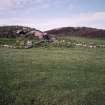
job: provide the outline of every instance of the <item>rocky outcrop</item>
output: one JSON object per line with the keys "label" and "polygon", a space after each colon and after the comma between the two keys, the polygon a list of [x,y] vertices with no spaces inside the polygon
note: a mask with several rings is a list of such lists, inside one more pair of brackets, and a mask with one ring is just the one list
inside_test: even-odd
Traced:
{"label": "rocky outcrop", "polygon": [[0,26],[0,38],[15,38],[20,36],[21,34],[18,33],[23,31],[21,30],[25,30],[22,32],[24,32],[24,36],[27,36],[27,33],[33,30],[36,30],[33,28],[21,26]]}
{"label": "rocky outcrop", "polygon": [[48,34],[34,28],[27,27],[21,26],[1,26],[0,29],[0,38],[13,38],[20,37],[31,38],[36,37],[40,40],[41,39],[46,40],[50,40],[50,36]]}

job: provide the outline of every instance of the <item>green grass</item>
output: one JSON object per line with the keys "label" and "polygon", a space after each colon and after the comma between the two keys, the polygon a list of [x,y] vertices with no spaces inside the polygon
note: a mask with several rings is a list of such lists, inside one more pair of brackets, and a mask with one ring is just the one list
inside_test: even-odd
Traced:
{"label": "green grass", "polygon": [[95,48],[97,49],[79,48],[68,48],[70,49],[62,48],[44,48],[22,49],[9,49],[1,48],[0,51],[0,105],[105,105],[105,49],[101,49]]}
{"label": "green grass", "polygon": [[60,37],[57,39],[61,40],[65,40],[74,42],[79,43],[81,43],[92,44],[90,43],[98,45],[103,44],[105,45],[105,39],[99,38],[92,38],[80,37],[76,37],[70,36],[72,37]]}
{"label": "green grass", "polygon": [[14,38],[0,38],[0,45],[6,44],[10,45],[14,45],[16,43],[16,39]]}

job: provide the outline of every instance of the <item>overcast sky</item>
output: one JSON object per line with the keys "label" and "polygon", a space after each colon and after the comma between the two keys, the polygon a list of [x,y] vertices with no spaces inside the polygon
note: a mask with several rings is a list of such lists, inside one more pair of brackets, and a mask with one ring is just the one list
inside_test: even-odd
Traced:
{"label": "overcast sky", "polygon": [[38,29],[45,30],[46,30],[59,27],[74,26],[81,26],[92,27],[101,28],[105,29],[105,0],[0,0],[0,25],[22,25],[34,27]]}

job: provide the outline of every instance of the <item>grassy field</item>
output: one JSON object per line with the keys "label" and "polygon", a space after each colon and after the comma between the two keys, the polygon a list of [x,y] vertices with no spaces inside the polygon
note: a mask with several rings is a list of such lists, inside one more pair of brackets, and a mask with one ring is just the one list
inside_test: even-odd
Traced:
{"label": "grassy field", "polygon": [[[92,48],[94,49],[86,48],[53,48],[47,47],[49,48],[43,48],[21,49],[16,49],[0,48],[0,105],[105,105],[105,49],[103,48]],[[93,40],[99,43],[103,41]],[[80,40],[84,42],[85,39]],[[104,39],[103,42],[104,44]]]}
{"label": "grassy field", "polygon": [[[60,41],[61,40],[69,41],[73,43],[75,42],[76,43],[82,43],[91,44],[92,43],[98,45],[103,45],[101,44],[105,45],[105,39],[99,38],[101,39],[97,38],[90,38],[80,37],[76,37],[70,36],[72,37],[62,37],[56,38]],[[14,38],[0,38],[0,45],[7,44],[8,45],[12,45],[16,44],[16,41],[19,40],[24,40],[22,39],[26,40],[26,38],[22,38],[21,37],[17,38],[16,39]],[[36,41],[36,40],[35,39],[35,41]]]}
{"label": "grassy field", "polygon": [[101,38],[92,38],[80,37],[76,37],[70,36],[72,37],[61,37],[57,38],[60,40],[64,39],[65,40],[74,42],[78,43],[82,43],[91,44],[92,43],[98,45],[104,44],[105,46],[105,39]]}
{"label": "grassy field", "polygon": [[14,38],[0,38],[0,45],[6,44],[10,45],[14,45],[12,44],[16,43],[16,39]]}

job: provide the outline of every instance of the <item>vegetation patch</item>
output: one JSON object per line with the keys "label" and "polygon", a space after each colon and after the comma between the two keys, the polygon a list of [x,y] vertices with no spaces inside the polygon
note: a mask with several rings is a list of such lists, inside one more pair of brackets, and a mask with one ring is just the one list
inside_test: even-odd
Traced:
{"label": "vegetation patch", "polygon": [[62,47],[63,48],[50,47],[46,48],[40,47],[36,48],[28,49],[8,49],[0,48],[0,100],[0,104],[3,105],[85,105],[103,105],[105,104],[104,100],[105,96],[104,90],[105,92],[105,64],[104,66],[105,60],[105,49],[101,49],[96,51],[96,49],[84,48],[69,48],[69,49]]}

